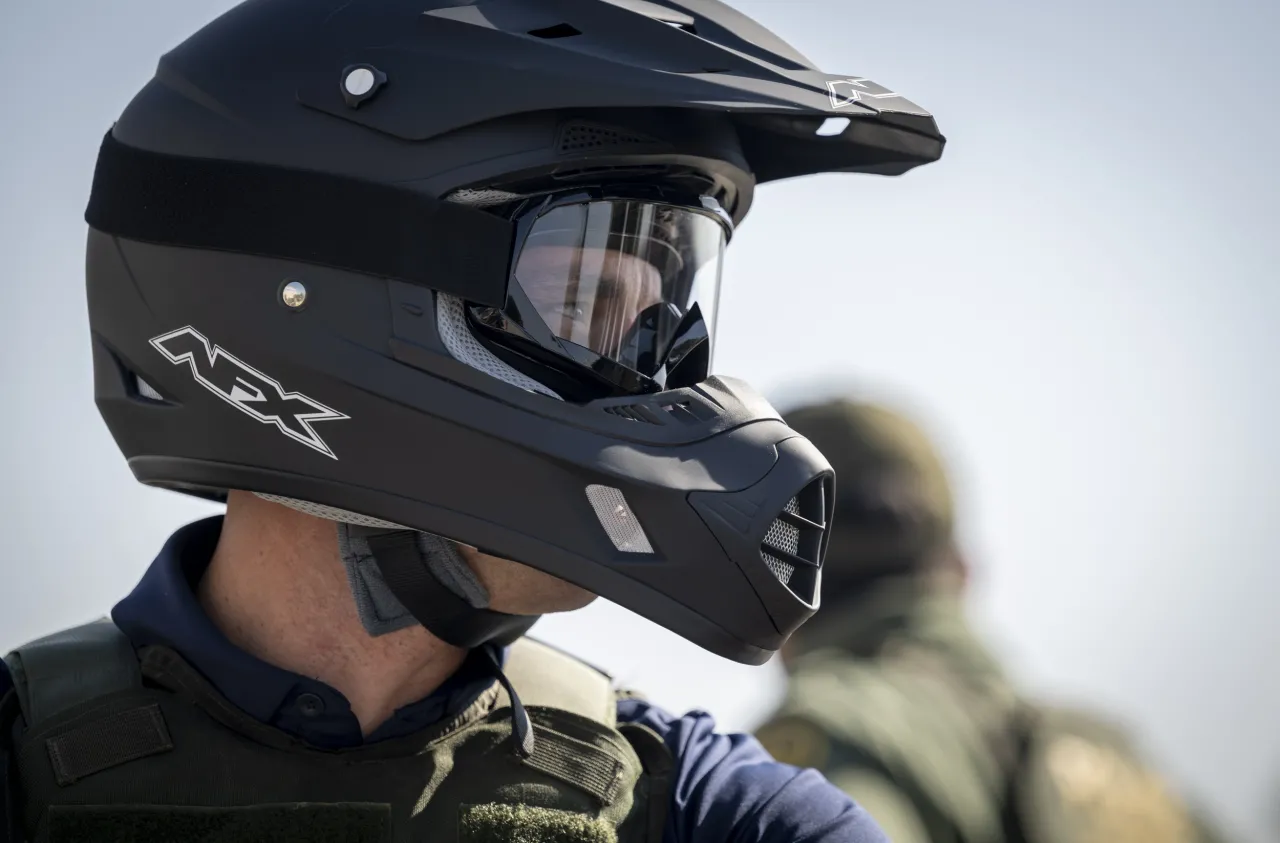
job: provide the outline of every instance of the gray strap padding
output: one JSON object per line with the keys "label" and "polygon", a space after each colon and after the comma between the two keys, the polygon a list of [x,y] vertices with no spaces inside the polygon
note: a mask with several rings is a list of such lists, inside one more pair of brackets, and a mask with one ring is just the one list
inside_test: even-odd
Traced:
{"label": "gray strap padding", "polygon": [[[511,645],[504,672],[525,705],[558,709],[571,712],[611,728],[617,725],[617,699],[610,676],[578,659],[544,643],[523,636]],[[507,698],[504,691],[498,705],[507,705]]]}
{"label": "gray strap padding", "polygon": [[21,646],[6,657],[26,724],[30,728],[80,703],[114,692],[143,687],[138,659],[130,641],[108,617],[97,621],[56,633]]}
{"label": "gray strap padding", "polygon": [[339,523],[337,531],[340,554],[362,626],[371,637],[379,637],[414,625],[418,622],[391,591],[387,585],[364,537],[351,531],[347,523]]}
{"label": "gray strap padding", "polygon": [[[339,550],[362,625],[370,637],[377,637],[414,625],[419,622],[395,595],[387,583],[369,544],[364,525],[355,525],[343,522],[337,525]],[[416,539],[424,564],[449,591],[464,599],[474,608],[488,608],[489,596],[483,585],[452,542],[430,534],[417,532]]]}
{"label": "gray strap padding", "polygon": [[417,532],[417,543],[428,569],[453,593],[463,598],[474,608],[485,609],[489,608],[489,594],[454,542],[428,533]]}

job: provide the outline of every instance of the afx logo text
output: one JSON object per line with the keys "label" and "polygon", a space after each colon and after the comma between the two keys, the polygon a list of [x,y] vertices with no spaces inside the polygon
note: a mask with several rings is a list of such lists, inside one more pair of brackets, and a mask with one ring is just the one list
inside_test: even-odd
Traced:
{"label": "afx logo text", "polygon": [[879,88],[880,86],[866,78],[850,78],[841,80],[832,80],[826,82],[832,110],[853,105],[865,99],[872,99],[876,100],[885,99],[902,98],[899,94],[882,89],[882,93],[875,93],[868,88],[868,83]]}
{"label": "afx logo text", "polygon": [[208,390],[247,415],[265,424],[274,424],[283,434],[333,459],[338,458],[310,425],[316,422],[350,418],[298,392],[286,392],[277,381],[252,368],[210,341],[191,326],[150,339],[150,343],[173,364],[187,363],[196,381]]}

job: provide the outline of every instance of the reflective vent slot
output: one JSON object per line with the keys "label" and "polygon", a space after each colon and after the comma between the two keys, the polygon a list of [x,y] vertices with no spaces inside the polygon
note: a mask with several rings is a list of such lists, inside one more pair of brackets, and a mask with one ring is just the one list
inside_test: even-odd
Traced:
{"label": "reflective vent slot", "polygon": [[617,550],[629,553],[652,554],[654,551],[642,527],[619,489],[601,485],[588,485],[586,489],[586,495],[602,527]]}

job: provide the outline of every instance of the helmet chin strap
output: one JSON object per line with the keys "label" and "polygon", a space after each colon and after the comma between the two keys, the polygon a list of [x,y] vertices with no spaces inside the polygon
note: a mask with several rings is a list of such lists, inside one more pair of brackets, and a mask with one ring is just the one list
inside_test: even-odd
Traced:
{"label": "helmet chin strap", "polygon": [[488,594],[453,542],[433,535],[401,528],[363,526],[343,523],[339,525],[339,545],[362,623],[371,636],[382,635],[418,623],[446,643],[470,650],[483,644],[505,645],[521,637],[538,619],[538,615],[513,615],[488,609]]}
{"label": "helmet chin strap", "polygon": [[526,759],[533,755],[536,744],[533,725],[514,687],[503,671],[499,648],[516,640],[536,622],[539,616],[512,615],[488,610],[488,593],[453,542],[433,535],[391,526],[368,526],[339,522],[339,546],[362,624],[371,636],[383,635],[418,623],[445,642],[467,650],[481,648],[496,680],[506,689],[511,705],[512,730],[511,746],[515,756]]}

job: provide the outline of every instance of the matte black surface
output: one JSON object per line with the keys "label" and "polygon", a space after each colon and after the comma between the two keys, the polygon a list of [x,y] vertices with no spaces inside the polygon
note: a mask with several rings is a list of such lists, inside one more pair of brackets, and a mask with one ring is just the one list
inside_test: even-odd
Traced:
{"label": "matte black surface", "polygon": [[[870,79],[823,73],[773,34],[716,0],[664,4],[695,19],[693,33],[600,0],[502,0],[478,3],[398,0],[340,5],[294,0],[274,0],[238,5],[162,58],[155,80],[136,97],[114,130],[121,142],[183,155],[253,161],[387,181],[441,195],[456,187],[554,171],[562,178],[575,169],[666,161],[697,165],[733,185],[734,200],[725,203],[737,221],[747,212],[753,184],[819,172],[899,173],[940,158],[944,142],[930,114]],[[385,88],[356,110],[347,105],[340,85],[343,69],[360,64],[374,65],[388,76]],[[565,150],[558,142],[565,125],[585,120],[620,129],[612,143]],[[826,83],[859,79],[859,101],[834,108]],[[816,129],[830,116],[851,117],[852,125],[840,136],[817,137]],[[555,38],[530,35],[563,22],[582,34]]]}
{"label": "matte black surface", "polygon": [[[86,221],[97,230],[140,241],[283,258],[410,281],[496,307],[504,304],[515,230],[510,223],[479,210],[387,184],[310,171],[241,162],[165,155],[120,144],[109,131],[101,144]],[[451,237],[431,237],[431,230],[450,230]]]}
{"label": "matte black surface", "polygon": [[140,687],[142,681],[131,643],[110,619],[102,619],[32,641],[7,657],[22,706],[22,713],[28,726],[33,727],[72,707],[103,694]]}
{"label": "matte black surface", "polygon": [[[446,537],[536,567],[611,599],[730,659],[761,663],[814,611],[817,601],[778,582],[760,556],[763,534],[793,496],[832,474],[826,460],[785,425],[767,402],[743,382],[719,377],[652,395],[570,403],[519,389],[451,358],[441,341],[434,289],[477,303],[494,302],[507,282],[502,220],[438,201],[458,188],[546,191],[696,175],[737,223],[748,212],[757,182],[821,172],[899,173],[939,158],[944,141],[925,111],[866,79],[826,75],[775,36],[721,3],[564,0],[317,2],[313,0],[251,0],[231,10],[162,58],[155,77],[127,107],[111,136],[125,148],[162,154],[185,177],[145,189],[126,178],[105,179],[94,205],[118,209],[114,219],[90,212],[87,277],[98,407],[135,474],[143,482],[217,499],[229,488],[264,492],[336,507]],[[585,494],[590,484],[618,489],[654,549],[645,555],[615,549]],[[385,74],[385,85],[353,107],[343,96],[343,71],[360,64]],[[279,290],[287,279],[306,285],[305,308],[281,307]],[[814,134],[828,116],[850,117],[850,127],[836,138]],[[829,81],[858,94],[840,103],[829,96]],[[285,196],[312,197],[314,207],[291,209]],[[723,516],[734,507],[751,509],[744,525]],[[218,179],[239,172],[241,190]],[[139,377],[163,399],[142,396]]]}

